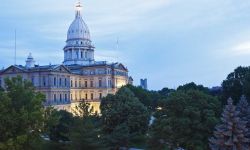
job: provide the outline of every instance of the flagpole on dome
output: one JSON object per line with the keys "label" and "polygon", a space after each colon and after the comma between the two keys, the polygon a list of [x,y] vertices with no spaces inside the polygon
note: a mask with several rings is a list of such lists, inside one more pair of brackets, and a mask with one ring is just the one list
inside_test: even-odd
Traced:
{"label": "flagpole on dome", "polygon": [[78,1],[75,7],[76,11],[76,17],[80,17],[81,15],[82,5],[80,0],[78,0]]}

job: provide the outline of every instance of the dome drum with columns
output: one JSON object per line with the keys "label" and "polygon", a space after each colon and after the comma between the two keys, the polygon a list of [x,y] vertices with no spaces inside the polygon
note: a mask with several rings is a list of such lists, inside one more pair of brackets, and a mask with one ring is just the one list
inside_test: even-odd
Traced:
{"label": "dome drum with columns", "polygon": [[83,20],[81,14],[81,7],[80,1],[76,6],[76,13],[74,21],[71,24],[68,30],[67,35],[66,45],[64,48],[64,60],[63,64],[66,65],[87,65],[94,64],[95,61],[94,56],[94,47],[91,42],[90,33],[87,25]]}

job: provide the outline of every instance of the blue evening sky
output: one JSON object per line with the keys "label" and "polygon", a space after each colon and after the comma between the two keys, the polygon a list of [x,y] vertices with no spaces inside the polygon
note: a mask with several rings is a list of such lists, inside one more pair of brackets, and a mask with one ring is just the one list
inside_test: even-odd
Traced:
{"label": "blue evening sky", "polygon": [[[226,78],[227,74],[239,65],[246,66],[250,65],[250,0],[83,0],[83,17],[90,29],[92,40],[96,48],[95,54],[96,60],[105,60],[113,62],[119,61],[127,66],[137,85],[140,78],[148,78],[148,83],[149,89],[157,90],[165,87],[175,88],[179,85],[192,81],[210,87],[220,85],[222,80]],[[26,57],[30,51],[39,65],[54,64],[60,64],[63,60],[63,48],[65,44],[67,30],[74,17],[74,6],[77,0],[9,0],[0,3],[0,51],[1,55],[0,66],[5,68],[14,63],[14,30],[17,29],[17,64],[24,64]],[[116,43],[118,37],[119,39],[119,46],[117,50]]]}

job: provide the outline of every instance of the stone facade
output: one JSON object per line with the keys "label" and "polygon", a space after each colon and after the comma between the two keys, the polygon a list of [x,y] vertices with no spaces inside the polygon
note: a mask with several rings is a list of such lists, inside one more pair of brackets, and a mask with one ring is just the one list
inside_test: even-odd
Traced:
{"label": "stone facade", "polygon": [[18,76],[22,76],[23,79],[31,81],[37,90],[43,93],[46,97],[45,106],[52,106],[58,109],[66,110],[73,113],[75,106],[82,100],[89,102],[93,107],[95,112],[100,112],[99,107],[101,98],[110,94],[115,94],[119,88],[129,83],[132,83],[132,78],[128,76],[128,70],[122,63],[109,63],[105,61],[95,61],[94,56],[94,47],[91,43],[89,30],[87,26],[84,22],[81,16],[80,9],[81,5],[77,3],[75,19],[69,27],[66,45],[64,48],[64,60],[62,65],[51,65],[43,66],[35,65],[35,62],[31,54],[27,58],[25,66],[19,65],[13,65],[0,71],[0,85],[5,88],[4,79]]}

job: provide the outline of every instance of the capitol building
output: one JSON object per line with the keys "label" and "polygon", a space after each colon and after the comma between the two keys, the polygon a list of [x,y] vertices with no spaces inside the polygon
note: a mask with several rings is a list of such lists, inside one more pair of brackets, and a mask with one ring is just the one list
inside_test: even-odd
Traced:
{"label": "capitol building", "polygon": [[67,32],[67,38],[65,47],[63,48],[64,54],[64,61],[58,65],[50,65],[40,66],[35,64],[35,60],[30,53],[24,66],[22,65],[13,65],[0,71],[0,84],[3,88],[5,86],[4,79],[19,76],[26,80],[30,80],[38,92],[42,92],[46,97],[45,106],[52,106],[57,109],[62,110],[66,110],[70,112],[74,111],[75,106],[79,104],[80,101],[84,100],[90,103],[93,107],[94,111],[99,112],[99,109],[101,98],[106,96],[108,94],[115,94],[119,88],[127,84],[132,84],[132,78],[128,76],[128,69],[121,63],[109,63],[105,61],[96,61],[94,53],[95,52],[95,48],[91,40],[90,32],[87,25],[82,18],[81,11],[81,5],[79,2],[76,6],[76,11],[75,18],[71,24]]}

